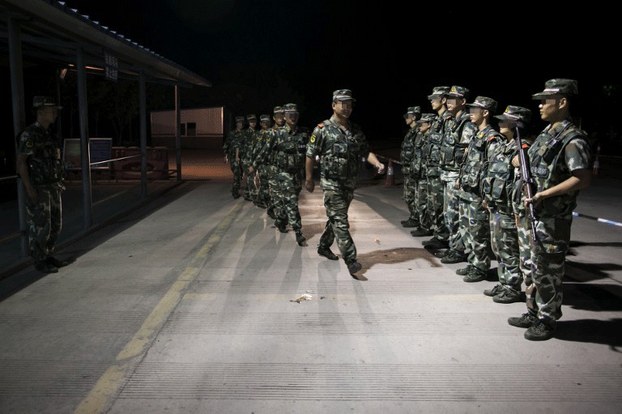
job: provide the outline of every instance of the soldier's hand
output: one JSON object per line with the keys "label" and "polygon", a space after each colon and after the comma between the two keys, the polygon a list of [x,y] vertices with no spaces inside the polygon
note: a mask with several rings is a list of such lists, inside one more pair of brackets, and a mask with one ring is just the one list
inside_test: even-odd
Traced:
{"label": "soldier's hand", "polygon": [[224,159],[224,163],[228,163],[229,162],[228,157],[229,156],[225,156]]}
{"label": "soldier's hand", "polygon": [[314,190],[315,184],[313,179],[306,179],[305,182],[305,187],[308,192],[313,192]]}
{"label": "soldier's hand", "polygon": [[384,164],[380,162],[377,166],[377,170],[379,175],[383,174],[385,170],[385,166]]}
{"label": "soldier's hand", "polygon": [[530,204],[537,205],[544,197],[542,193],[543,192],[537,192],[530,198],[525,198],[524,203],[527,208],[529,205]]}

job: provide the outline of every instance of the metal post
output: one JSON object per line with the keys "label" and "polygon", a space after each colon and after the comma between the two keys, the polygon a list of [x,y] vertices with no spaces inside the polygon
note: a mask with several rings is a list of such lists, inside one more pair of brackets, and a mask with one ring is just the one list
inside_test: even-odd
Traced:
{"label": "metal post", "polygon": [[182,181],[182,172],[181,149],[181,144],[180,127],[181,123],[180,108],[180,100],[179,85],[175,83],[175,141],[176,157],[176,161],[177,181]]}
{"label": "metal post", "polygon": [[141,70],[139,78],[139,114],[140,118],[139,122],[140,134],[141,162],[141,198],[145,198],[147,195],[147,151],[146,147],[147,139],[146,110],[146,85],[145,74]]}
{"label": "metal post", "polygon": [[[9,17],[8,22],[10,70],[12,97],[12,102],[14,138],[25,128],[25,103],[24,92],[23,69],[23,60],[21,38],[21,30],[19,25],[13,18]],[[25,196],[25,192],[20,179],[18,179],[17,183],[19,226],[21,237],[21,250],[22,256],[27,256],[29,252],[28,244]]]}
{"label": "metal post", "polygon": [[92,223],[92,201],[91,182],[90,159],[89,140],[88,117],[88,110],[86,72],[84,62],[82,49],[78,47],[77,52],[77,62],[76,60],[77,72],[78,100],[79,110],[80,138],[81,161],[83,208],[83,226],[85,230],[91,227]]}

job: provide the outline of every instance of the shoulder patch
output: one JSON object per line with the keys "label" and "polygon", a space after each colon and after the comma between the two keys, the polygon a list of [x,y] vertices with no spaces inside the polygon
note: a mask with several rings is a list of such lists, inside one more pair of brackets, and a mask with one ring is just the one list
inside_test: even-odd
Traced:
{"label": "shoulder patch", "polygon": [[316,141],[316,137],[313,133],[309,139],[309,142],[312,143],[314,143]]}

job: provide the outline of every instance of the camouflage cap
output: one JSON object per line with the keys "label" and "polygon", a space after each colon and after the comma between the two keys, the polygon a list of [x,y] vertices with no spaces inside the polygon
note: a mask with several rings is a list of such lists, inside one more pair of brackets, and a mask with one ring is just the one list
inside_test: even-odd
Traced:
{"label": "camouflage cap", "polygon": [[236,123],[240,122],[244,122],[245,118],[244,116],[237,116],[235,117],[235,121]]}
{"label": "camouflage cap", "polygon": [[34,96],[33,99],[33,107],[34,109],[38,109],[44,107],[55,107],[62,110],[62,106],[57,105],[55,101],[52,97],[46,96]]}
{"label": "camouflage cap", "polygon": [[497,107],[497,101],[491,98],[483,96],[477,96],[474,101],[473,103],[467,103],[466,106],[472,107],[476,107],[488,110],[491,112],[495,111]]}
{"label": "camouflage cap", "polygon": [[428,95],[428,99],[430,100],[440,98],[444,96],[446,96],[450,89],[450,87],[446,86],[435,86],[437,87],[433,87],[432,95]]}
{"label": "camouflage cap", "polygon": [[249,122],[253,120],[256,121],[257,119],[255,114],[248,114],[246,117]]}
{"label": "camouflage cap", "polygon": [[545,89],[541,92],[533,95],[533,99],[536,100],[546,99],[548,97],[558,95],[564,95],[569,96],[578,95],[578,83],[576,80],[568,79],[551,79],[545,82]]}
{"label": "camouflage cap", "polygon": [[298,113],[297,106],[295,103],[288,103],[283,106],[283,111],[286,113]]}
{"label": "camouflage cap", "polygon": [[526,108],[512,105],[508,105],[502,115],[496,115],[495,118],[501,121],[507,121],[526,124],[530,123],[532,116],[532,111]]}
{"label": "camouflage cap", "polygon": [[333,101],[348,101],[346,100],[357,101],[353,98],[352,94],[352,91],[348,89],[338,89],[340,90],[335,90],[333,93]]}
{"label": "camouflage cap", "polygon": [[407,111],[404,115],[404,118],[406,118],[410,115],[414,115],[416,117],[420,117],[421,115],[421,107],[419,106],[412,106],[414,107],[409,107],[408,106]]}
{"label": "camouflage cap", "polygon": [[284,112],[282,107],[280,106],[275,106],[273,110],[274,115],[275,114],[279,113],[283,113]]}
{"label": "camouflage cap", "polygon": [[271,121],[271,117],[269,115],[265,114],[261,114],[260,117],[260,122],[269,122]]}
{"label": "camouflage cap", "polygon": [[470,91],[466,88],[461,86],[453,85],[447,94],[448,97],[461,98],[466,98],[468,95]]}
{"label": "camouflage cap", "polygon": [[417,122],[420,123],[429,123],[433,122],[436,117],[436,114],[432,113],[424,113],[423,115],[422,113],[421,119]]}

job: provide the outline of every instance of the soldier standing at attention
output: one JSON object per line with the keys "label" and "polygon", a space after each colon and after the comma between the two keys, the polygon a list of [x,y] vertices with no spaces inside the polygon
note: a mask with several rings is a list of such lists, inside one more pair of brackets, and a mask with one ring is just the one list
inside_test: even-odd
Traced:
{"label": "soldier standing at attention", "polygon": [[43,96],[35,96],[33,100],[33,108],[36,112],[36,121],[19,134],[17,143],[18,151],[16,167],[26,193],[26,206],[30,254],[34,260],[36,270],[45,273],[57,273],[59,268],[72,263],[74,259],[59,260],[53,256],[57,239],[62,227],[62,202],[61,193],[65,188],[63,184],[63,167],[60,148],[58,142],[52,135],[50,128],[57,118],[60,108],[51,97]]}
{"label": "soldier standing at attention", "polygon": [[250,114],[246,116],[249,126],[245,132],[246,134],[241,147],[241,152],[242,169],[244,174],[243,179],[243,184],[245,184],[245,190],[244,199],[247,201],[252,201],[256,200],[258,191],[256,190],[254,179],[256,171],[252,172],[249,169],[253,160],[252,159],[253,154],[252,150],[256,140],[256,133],[257,119],[255,114]]}
{"label": "soldier standing at attention", "polygon": [[411,163],[413,159],[415,148],[415,140],[418,130],[417,120],[421,115],[421,109],[418,105],[414,107],[408,107],[407,112],[404,116],[406,124],[409,128],[403,140],[401,148],[400,160],[402,164],[402,172],[404,180],[403,185],[403,199],[407,205],[409,212],[409,219],[401,221],[402,227],[410,228],[419,226],[419,216],[415,202],[415,190],[413,181],[410,176],[411,170]]}
{"label": "soldier standing at attention", "polygon": [[313,168],[316,156],[321,156],[321,175],[320,184],[324,194],[324,203],[328,220],[318,246],[318,254],[332,260],[339,260],[330,248],[336,238],[338,247],[347,266],[349,273],[353,276],[363,268],[357,260],[356,248],[349,231],[348,211],[355,190],[362,156],[380,172],[384,171],[384,166],[370,150],[364,134],[356,124],[351,123],[349,119],[352,112],[354,100],[350,89],[340,89],[333,92],[332,105],[333,114],[330,119],[324,121],[315,128],[309,140],[306,156],[306,173],[305,188],[310,192],[314,191]]}
{"label": "soldier standing at attention", "polygon": [[578,93],[577,81],[568,79],[550,79],[545,84],[545,89],[541,92],[533,95],[533,99],[541,101],[539,106],[541,119],[550,123],[537,137],[528,152],[531,176],[535,183],[534,194],[530,199],[524,195],[523,200],[526,205],[533,204],[535,210],[537,239],[532,250],[532,261],[535,268],[532,276],[537,312],[529,311],[521,316],[507,319],[510,325],[527,328],[524,337],[529,340],[548,340],[553,336],[556,326],[556,322],[562,315],[561,307],[563,298],[562,287],[565,258],[569,246],[572,217],[579,191],[589,186],[591,180],[590,159],[590,151],[586,133],[578,128],[572,121],[570,109],[574,98]]}
{"label": "soldier standing at attention", "polygon": [[240,162],[240,147],[243,143],[244,133],[243,129],[244,123],[244,116],[235,116],[235,129],[229,132],[224,144],[223,149],[225,153],[225,162],[230,164],[233,175],[232,194],[234,199],[240,198],[240,188],[242,176],[242,168]]}

